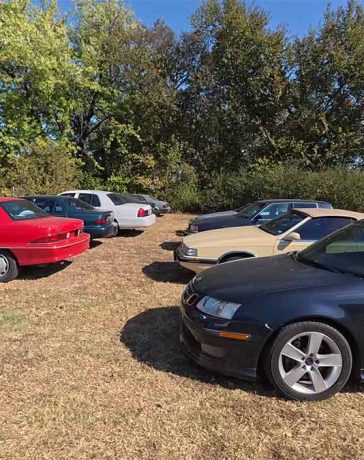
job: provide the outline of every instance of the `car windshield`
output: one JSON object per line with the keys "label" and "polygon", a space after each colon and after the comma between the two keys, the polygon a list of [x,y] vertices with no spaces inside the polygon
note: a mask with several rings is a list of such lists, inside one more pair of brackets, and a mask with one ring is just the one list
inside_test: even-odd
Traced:
{"label": "car windshield", "polygon": [[338,273],[343,273],[350,274],[364,278],[364,222],[357,222],[335,232],[327,237],[312,245],[298,254],[296,258],[300,262]]}
{"label": "car windshield", "polygon": [[252,218],[253,217],[267,205],[267,203],[261,202],[257,202],[255,203],[249,204],[243,207],[238,210],[238,215],[242,217]]}
{"label": "car windshield", "polygon": [[17,221],[38,218],[49,217],[49,215],[37,206],[30,202],[26,200],[15,200],[13,201],[6,201],[1,203],[1,206],[5,211],[12,219]]}
{"label": "car windshield", "polygon": [[74,198],[71,198],[67,200],[69,207],[77,211],[92,210],[94,210],[94,208],[90,205],[78,199]]}
{"label": "car windshield", "polygon": [[290,212],[283,215],[275,219],[274,219],[267,223],[260,226],[259,228],[264,231],[271,234],[276,236],[281,235],[289,230],[304,220],[307,219],[307,215],[302,214],[297,212]]}

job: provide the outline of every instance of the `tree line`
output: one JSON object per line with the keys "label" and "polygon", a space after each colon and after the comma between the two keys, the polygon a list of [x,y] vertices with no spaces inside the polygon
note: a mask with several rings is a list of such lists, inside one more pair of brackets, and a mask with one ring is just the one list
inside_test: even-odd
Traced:
{"label": "tree line", "polygon": [[271,28],[267,12],[240,0],[205,0],[192,16],[190,30],[177,36],[162,20],[147,28],[120,0],[78,0],[67,17],[59,11],[55,0],[47,1],[36,7],[30,0],[0,0],[0,187],[4,193],[54,193],[71,186],[165,193],[172,190],[203,190],[211,184],[212,178],[248,170],[260,164],[288,164],[309,172],[339,167],[349,169],[361,167],[364,157],[364,13],[362,5],[354,0],[336,9],[328,8],[319,27],[302,37],[290,38],[284,27]]}

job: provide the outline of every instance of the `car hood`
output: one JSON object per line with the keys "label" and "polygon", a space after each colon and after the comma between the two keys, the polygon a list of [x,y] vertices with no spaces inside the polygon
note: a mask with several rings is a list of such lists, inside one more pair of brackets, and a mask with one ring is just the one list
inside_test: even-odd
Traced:
{"label": "car hood", "polygon": [[254,226],[250,226],[246,227],[235,227],[208,231],[189,235],[182,240],[188,248],[196,248],[228,246],[232,246],[238,248],[254,243],[256,245],[262,245],[271,244],[275,241],[276,237]]}
{"label": "car hood", "polygon": [[274,294],[274,293],[299,289],[304,290],[321,287],[330,287],[347,282],[348,276],[335,273],[298,262],[291,253],[284,255],[252,259],[239,260],[218,265],[207,270],[196,276],[194,280],[194,287],[199,292],[214,298],[239,303],[243,303],[254,297]]}
{"label": "car hood", "polygon": [[192,221],[197,223],[202,220],[213,218],[217,218],[231,216],[232,216],[238,213],[237,212],[233,210],[230,210],[226,211],[219,212],[204,214],[200,215],[194,219]]}

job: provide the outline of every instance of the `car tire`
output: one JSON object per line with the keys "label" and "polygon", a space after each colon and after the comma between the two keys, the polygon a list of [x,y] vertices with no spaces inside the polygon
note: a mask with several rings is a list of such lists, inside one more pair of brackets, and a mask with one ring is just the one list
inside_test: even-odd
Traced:
{"label": "car tire", "polygon": [[17,277],[19,273],[19,270],[17,262],[14,256],[10,252],[5,250],[0,250],[0,282],[5,283],[11,281]]}
{"label": "car tire", "polygon": [[114,221],[114,225],[113,232],[111,236],[111,237],[115,237],[119,234],[120,228],[119,230],[119,226],[117,221]]}
{"label": "car tire", "polygon": [[336,329],[324,323],[316,322],[300,322],[285,326],[278,334],[266,353],[264,366],[267,372],[268,377],[272,384],[280,394],[289,399],[307,401],[317,401],[327,399],[341,390],[347,382],[352,371],[353,361],[350,345],[344,336]]}

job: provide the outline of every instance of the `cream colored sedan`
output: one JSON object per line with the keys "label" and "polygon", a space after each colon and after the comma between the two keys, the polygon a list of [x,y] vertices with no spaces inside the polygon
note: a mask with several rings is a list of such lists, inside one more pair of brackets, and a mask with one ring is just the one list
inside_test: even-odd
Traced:
{"label": "cream colored sedan", "polygon": [[301,250],[314,242],[355,221],[364,219],[364,214],[355,212],[335,209],[295,209],[290,212],[271,221],[261,226],[237,227],[214,230],[198,233],[185,237],[175,253],[175,260],[183,266],[197,273],[219,263],[245,258],[277,255],[283,253]]}

